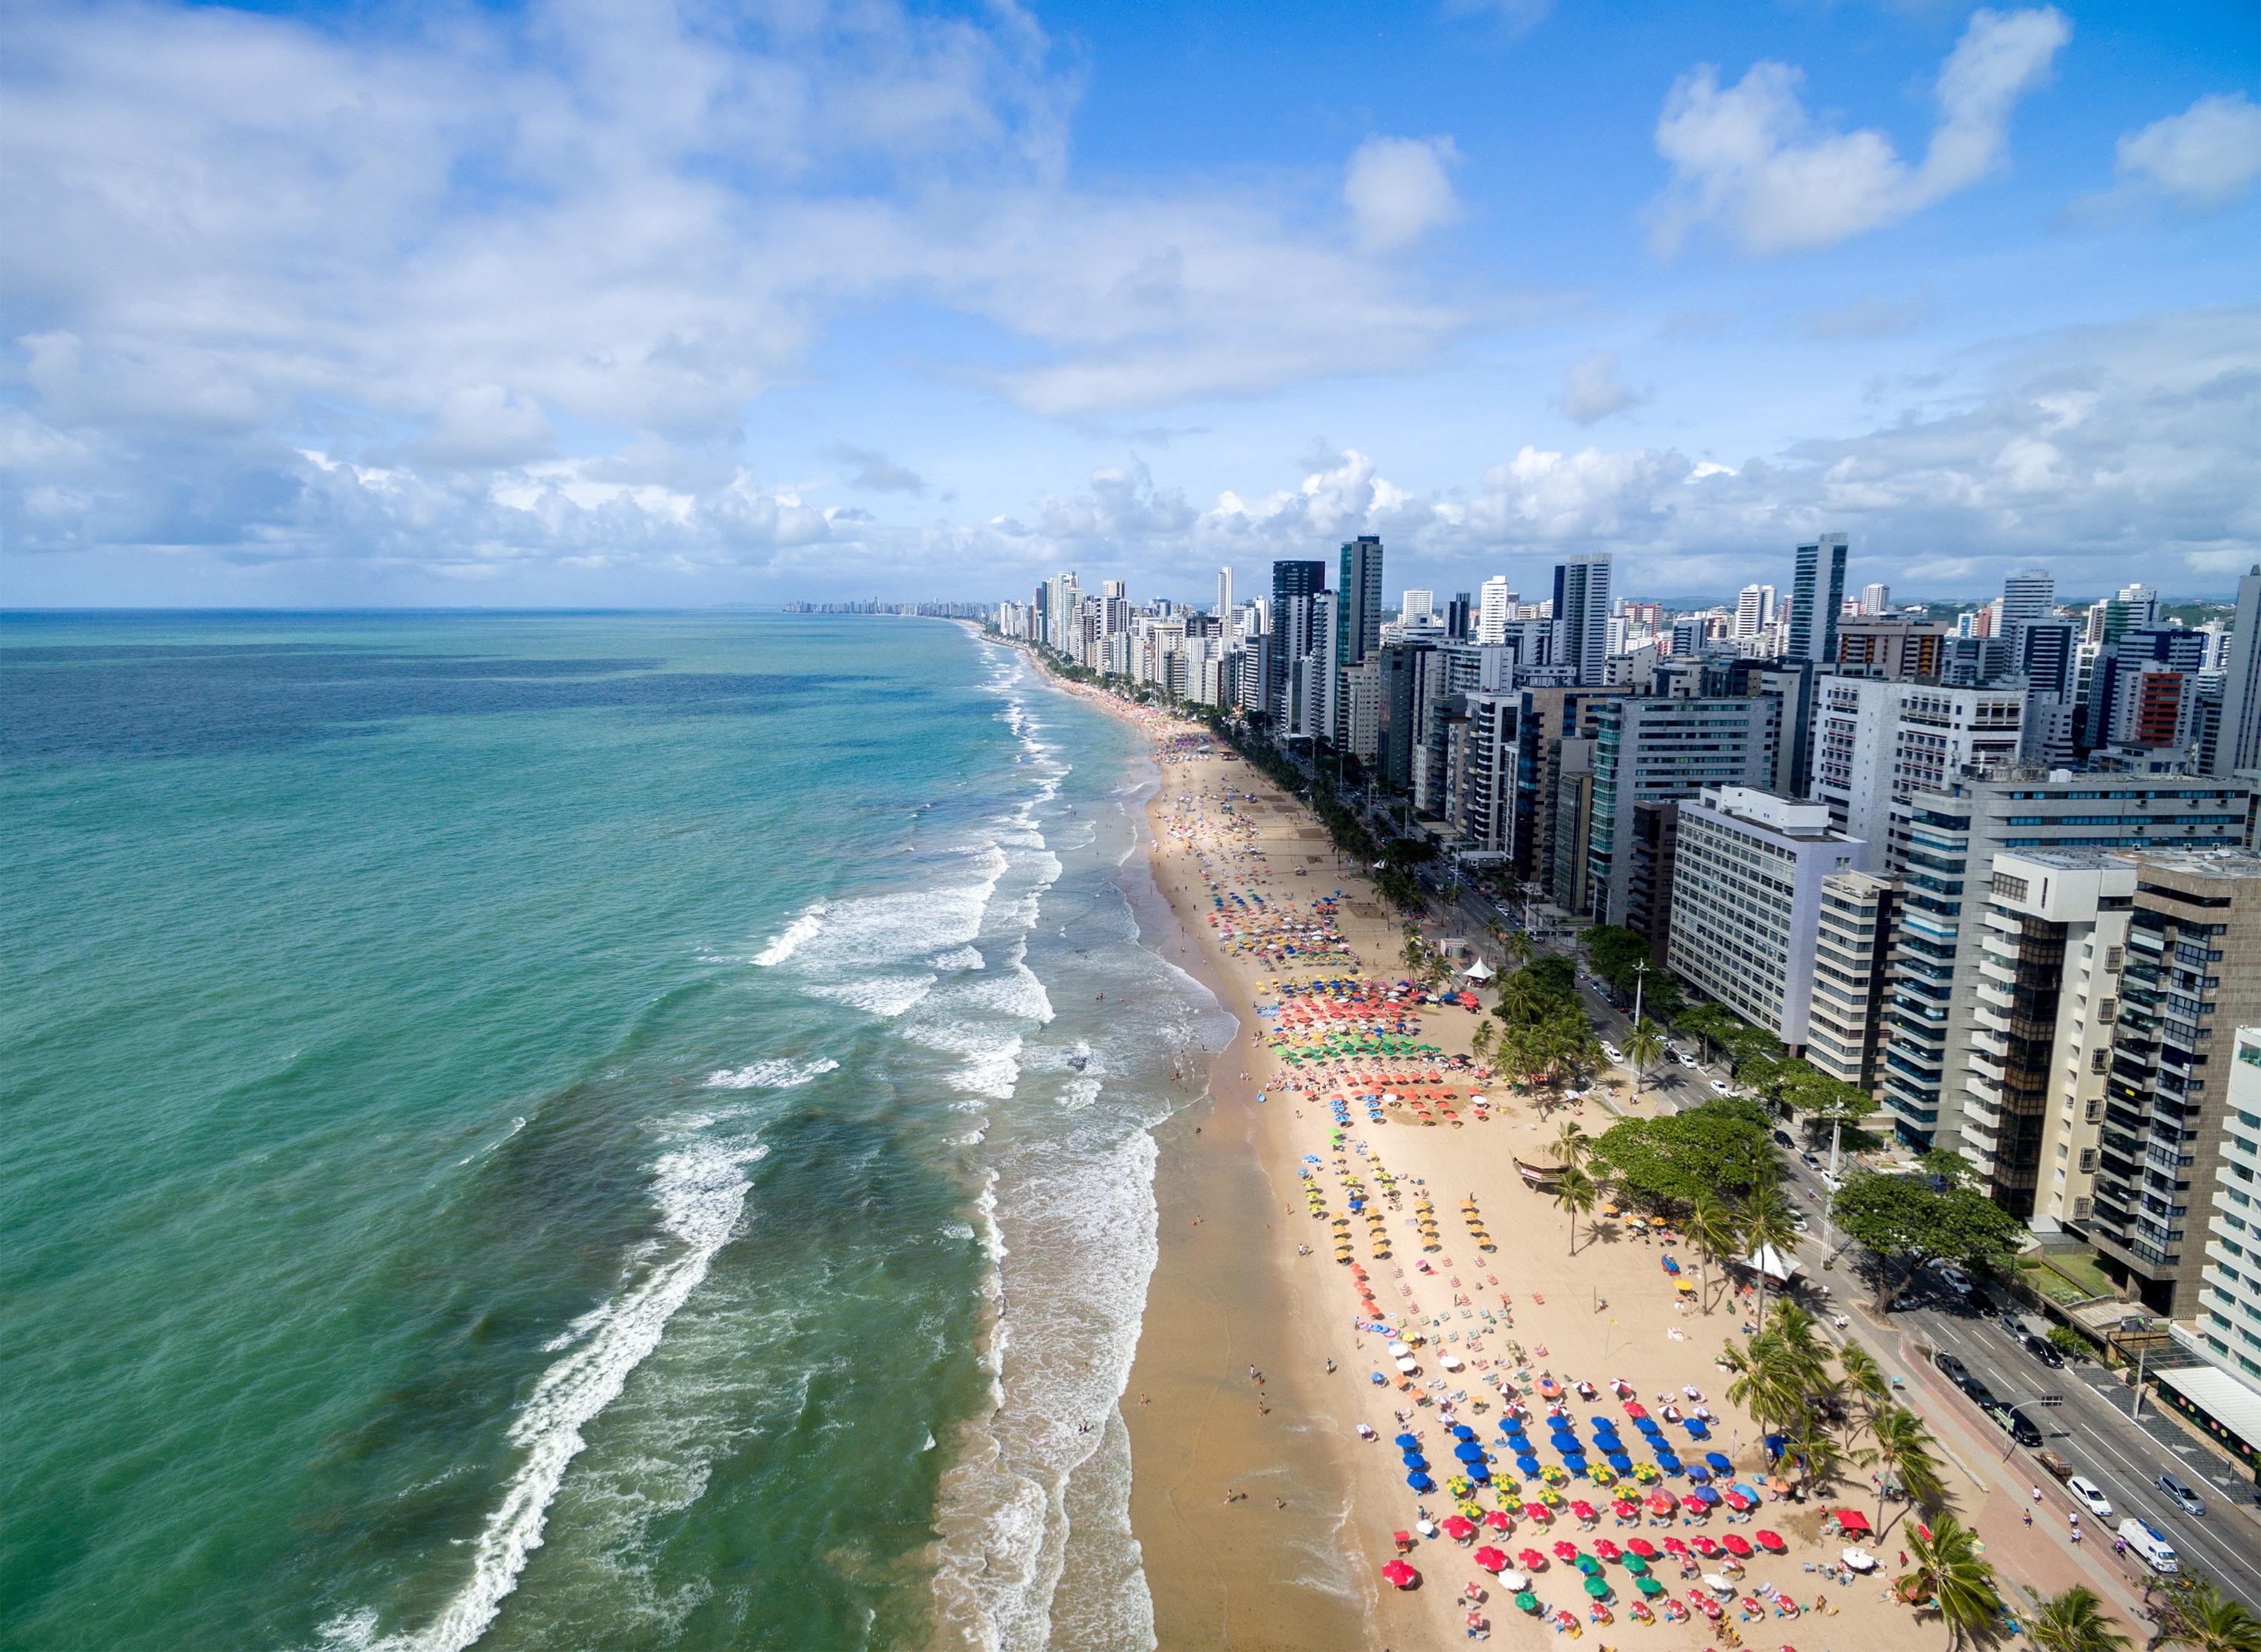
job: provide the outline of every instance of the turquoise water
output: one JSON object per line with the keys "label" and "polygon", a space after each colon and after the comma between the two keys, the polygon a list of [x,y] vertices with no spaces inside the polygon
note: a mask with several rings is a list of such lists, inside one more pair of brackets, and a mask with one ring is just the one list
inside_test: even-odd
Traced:
{"label": "turquoise water", "polygon": [[1138,942],[1135,808],[1146,771],[1130,734],[1030,679],[1018,658],[942,622],[762,616],[284,616],[7,618],[0,1088],[10,1128],[0,1275],[0,1639],[53,1648],[1149,1647],[1153,1637],[1125,1510],[1128,1453],[1116,1410],[1152,1260],[1152,1124],[1191,1097],[1185,1051],[1221,1031],[1207,995]]}

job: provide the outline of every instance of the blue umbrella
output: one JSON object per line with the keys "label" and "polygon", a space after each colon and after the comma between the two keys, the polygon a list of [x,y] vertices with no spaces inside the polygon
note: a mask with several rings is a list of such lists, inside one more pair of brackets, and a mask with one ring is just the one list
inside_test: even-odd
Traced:
{"label": "blue umbrella", "polygon": [[1550,1434],[1550,1442],[1558,1449],[1574,1448],[1579,1445],[1578,1437],[1574,1433],[1565,1431],[1558,1430]]}
{"label": "blue umbrella", "polygon": [[1682,1464],[1676,1455],[1668,1451],[1658,1451],[1655,1460],[1659,1467],[1669,1475],[1676,1475],[1682,1471]]}
{"label": "blue umbrella", "polygon": [[1587,1472],[1587,1463],[1583,1454],[1564,1454],[1562,1464],[1565,1469],[1574,1476],[1583,1476]]}
{"label": "blue umbrella", "polygon": [[1518,1472],[1526,1477],[1539,1475],[1541,1465],[1536,1456],[1523,1453],[1515,1458]]}
{"label": "blue umbrella", "polygon": [[1407,1474],[1406,1480],[1408,1485],[1418,1492],[1426,1493],[1434,1490],[1434,1483],[1425,1472],[1415,1472]]}
{"label": "blue umbrella", "polygon": [[1470,1478],[1480,1483],[1488,1483],[1490,1476],[1488,1465],[1481,1461],[1465,1464],[1465,1471]]}
{"label": "blue umbrella", "polygon": [[1462,1462],[1482,1462],[1484,1459],[1485,1454],[1482,1446],[1473,1441],[1463,1441],[1454,1447],[1454,1456]]}
{"label": "blue umbrella", "polygon": [[1403,1454],[1402,1461],[1404,1467],[1415,1469],[1425,1469],[1428,1465],[1423,1454],[1417,1450],[1408,1450]]}
{"label": "blue umbrella", "polygon": [[1781,1455],[1787,1445],[1787,1437],[1780,1433],[1769,1433],[1764,1437],[1764,1447],[1770,1455]]}
{"label": "blue umbrella", "polygon": [[1705,1454],[1705,1461],[1712,1469],[1723,1473],[1729,1472],[1733,1467],[1730,1459],[1723,1454],[1712,1452]]}
{"label": "blue umbrella", "polygon": [[1477,1438],[1477,1431],[1465,1424],[1455,1424],[1450,1431],[1455,1438],[1463,1440],[1471,1440]]}
{"label": "blue umbrella", "polygon": [[1715,1505],[1722,1500],[1721,1496],[1714,1487],[1705,1485],[1696,1488],[1686,1495],[1691,1499],[1701,1502],[1708,1506]]}
{"label": "blue umbrella", "polygon": [[1597,1433],[1594,1437],[1593,1443],[1596,1447],[1606,1454],[1622,1450],[1622,1442],[1614,1433]]}
{"label": "blue umbrella", "polygon": [[1709,1428],[1702,1422],[1690,1419],[1685,1426],[1690,1438],[1698,1440],[1709,1440]]}
{"label": "blue umbrella", "polygon": [[1631,1458],[1627,1455],[1620,1453],[1613,1453],[1608,1455],[1608,1462],[1611,1469],[1621,1476],[1632,1472],[1633,1465]]}
{"label": "blue umbrella", "polygon": [[1711,1470],[1707,1468],[1698,1465],[1690,1465],[1687,1469],[1688,1476],[1690,1480],[1699,1484],[1708,1483],[1711,1478]]}
{"label": "blue umbrella", "polygon": [[1419,1443],[1418,1438],[1409,1432],[1401,1433],[1395,1438],[1394,1443],[1401,1449],[1413,1449],[1418,1447]]}
{"label": "blue umbrella", "polygon": [[1753,1502],[1761,1501],[1760,1494],[1755,1488],[1743,1483],[1736,1483],[1733,1489]]}
{"label": "blue umbrella", "polygon": [[1661,1433],[1660,1426],[1654,1419],[1645,1416],[1636,1419],[1636,1428],[1645,1435],[1653,1437]]}

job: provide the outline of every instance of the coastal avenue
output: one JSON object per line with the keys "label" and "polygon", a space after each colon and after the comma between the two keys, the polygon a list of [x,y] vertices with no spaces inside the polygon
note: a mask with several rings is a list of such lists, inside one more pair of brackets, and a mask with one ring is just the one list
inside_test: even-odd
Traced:
{"label": "coastal avenue", "polygon": [[[1954,1354],[2007,1404],[2056,1398],[2059,1404],[2024,1411],[2042,1430],[2045,1446],[2105,1490],[2115,1512],[2088,1540],[2107,1545],[2120,1518],[2140,1517],[2165,1534],[2188,1562],[2203,1569],[2247,1607],[2261,1611],[2261,1526],[2255,1522],[2255,1490],[2148,1401],[2141,1420],[2128,1417],[2129,1390],[2092,1363],[2047,1368],[2022,1348],[2014,1320],[1970,1306],[1920,1274],[1901,1311],[1882,1320],[1853,1304],[1841,1303],[1882,1363],[1929,1401],[1918,1407],[1940,1423],[1947,1411],[1973,1440],[2000,1449],[1992,1462],[1995,1477],[2044,1489],[2044,1506],[2062,1527],[2071,1502],[2028,1450],[2014,1446],[1968,1397],[1928,1367],[1925,1349]],[[1848,1245],[1827,1223],[1829,1193],[1816,1171],[1785,1152],[1786,1188],[1810,1223],[1797,1248],[1809,1282],[1835,1275]],[[1686,1067],[1669,1055],[1645,1079],[1662,1112],[1710,1100],[1712,1082],[1731,1081],[1725,1067]],[[1475,937],[1494,918],[1512,929],[1525,928],[1520,913],[1463,887],[1454,901],[1432,887],[1432,895]],[[1601,1035],[1621,1048],[1630,1031],[1630,1016],[1611,1002],[1581,971],[1581,993]],[[2158,1488],[2156,1478],[2166,1471],[2198,1489],[2209,1508],[2204,1518],[2189,1516]],[[1542,949],[1577,960],[1576,940],[1558,934],[1541,942]]]}

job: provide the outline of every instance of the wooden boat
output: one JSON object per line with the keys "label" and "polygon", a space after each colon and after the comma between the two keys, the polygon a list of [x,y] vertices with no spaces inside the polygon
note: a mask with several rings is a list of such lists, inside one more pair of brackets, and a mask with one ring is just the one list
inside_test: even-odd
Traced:
{"label": "wooden boat", "polygon": [[1559,1165],[1535,1165],[1512,1158],[1516,1169],[1527,1184],[1535,1189],[1543,1189],[1560,1180],[1563,1168]]}

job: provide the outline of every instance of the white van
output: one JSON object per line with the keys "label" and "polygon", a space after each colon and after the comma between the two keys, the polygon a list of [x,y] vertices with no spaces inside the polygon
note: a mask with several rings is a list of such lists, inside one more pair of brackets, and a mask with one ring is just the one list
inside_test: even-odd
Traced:
{"label": "white van", "polygon": [[2174,1574],[2179,1571],[2178,1555],[2162,1533],[2142,1520],[2131,1518],[2121,1521],[2117,1533],[2130,1551],[2145,1562],[2153,1571],[2161,1574]]}

